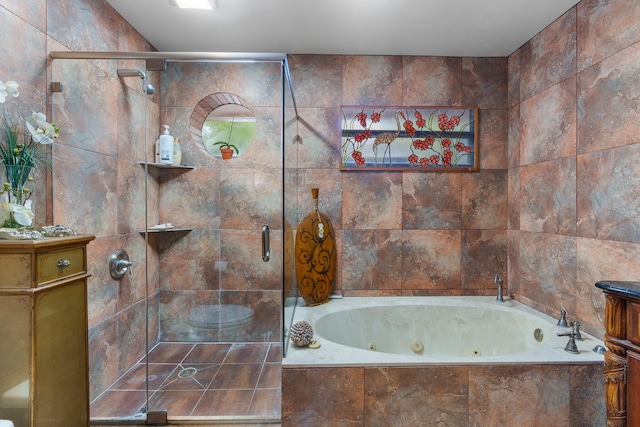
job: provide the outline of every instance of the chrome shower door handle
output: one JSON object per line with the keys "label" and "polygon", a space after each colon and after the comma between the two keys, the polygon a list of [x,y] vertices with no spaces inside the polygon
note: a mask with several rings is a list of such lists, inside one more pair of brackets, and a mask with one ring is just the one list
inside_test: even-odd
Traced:
{"label": "chrome shower door handle", "polygon": [[263,225],[262,230],[262,258],[264,262],[268,262],[270,258],[270,243],[269,226],[267,225]]}

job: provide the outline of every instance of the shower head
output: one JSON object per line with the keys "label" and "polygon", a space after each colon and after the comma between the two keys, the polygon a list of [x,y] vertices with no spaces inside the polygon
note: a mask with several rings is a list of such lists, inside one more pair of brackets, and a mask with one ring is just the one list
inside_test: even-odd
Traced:
{"label": "shower head", "polygon": [[143,71],[136,69],[118,69],[116,74],[120,77],[140,77],[143,81],[143,89],[146,95],[150,95],[154,94],[156,90],[154,86],[147,80],[146,75]]}
{"label": "shower head", "polygon": [[156,90],[154,86],[151,83],[147,82],[143,82],[143,89],[146,95],[152,95],[154,94]]}

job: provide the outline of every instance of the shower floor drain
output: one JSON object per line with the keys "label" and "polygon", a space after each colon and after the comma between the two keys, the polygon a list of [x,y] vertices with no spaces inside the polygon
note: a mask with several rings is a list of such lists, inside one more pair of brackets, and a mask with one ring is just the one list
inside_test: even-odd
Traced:
{"label": "shower floor drain", "polygon": [[195,368],[191,367],[181,370],[178,374],[178,377],[181,378],[187,378],[191,377],[197,373],[197,371]]}

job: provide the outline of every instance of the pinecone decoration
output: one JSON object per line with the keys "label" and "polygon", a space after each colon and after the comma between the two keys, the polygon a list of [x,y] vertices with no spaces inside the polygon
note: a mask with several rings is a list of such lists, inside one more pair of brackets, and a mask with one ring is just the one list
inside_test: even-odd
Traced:
{"label": "pinecone decoration", "polygon": [[297,346],[302,347],[308,346],[312,342],[313,338],[313,330],[311,326],[308,322],[304,321],[300,321],[292,325],[290,332],[290,338],[293,343]]}

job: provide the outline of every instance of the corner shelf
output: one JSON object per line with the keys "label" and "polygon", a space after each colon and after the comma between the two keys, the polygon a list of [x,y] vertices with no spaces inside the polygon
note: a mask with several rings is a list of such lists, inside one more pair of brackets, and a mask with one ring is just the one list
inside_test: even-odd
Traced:
{"label": "corner shelf", "polygon": [[192,228],[172,228],[168,229],[156,229],[140,230],[139,233],[142,234],[148,233],[151,234],[167,233],[176,232],[190,232],[194,229]]}
{"label": "corner shelf", "polygon": [[192,169],[196,168],[194,166],[176,165],[161,164],[148,162],[137,162],[142,166],[148,166],[149,168],[166,169]]}

